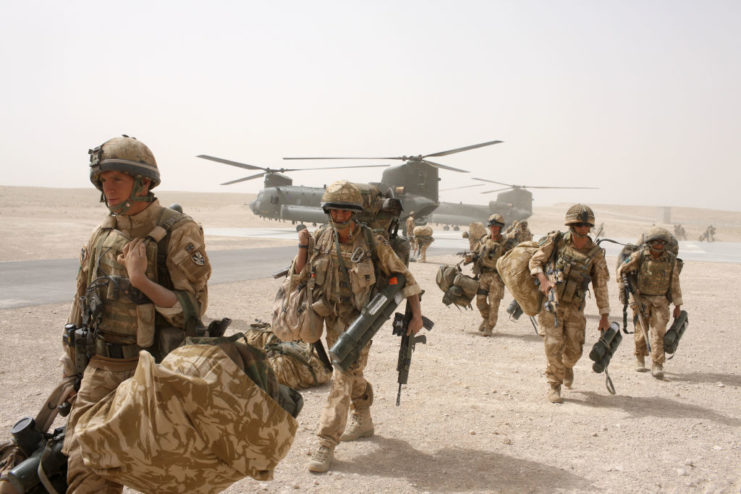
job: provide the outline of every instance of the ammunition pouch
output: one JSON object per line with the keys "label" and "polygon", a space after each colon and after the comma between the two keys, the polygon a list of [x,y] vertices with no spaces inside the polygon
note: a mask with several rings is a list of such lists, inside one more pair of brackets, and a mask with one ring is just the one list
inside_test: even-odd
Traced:
{"label": "ammunition pouch", "polygon": [[603,372],[608,366],[613,355],[617,349],[622,339],[619,324],[613,321],[607,330],[604,331],[589,353],[589,357],[594,363],[592,367],[594,372],[599,373]]}
{"label": "ammunition pouch", "polygon": [[345,370],[351,367],[357,360],[361,351],[391,315],[403,298],[402,291],[406,283],[404,276],[397,274],[389,280],[389,284],[375,295],[362,309],[360,314],[341,335],[329,351],[333,364]]}
{"label": "ammunition pouch", "polygon": [[672,354],[676,352],[678,344],[688,326],[688,315],[686,311],[682,310],[679,317],[675,319],[671,326],[664,335],[663,346],[666,353]]}

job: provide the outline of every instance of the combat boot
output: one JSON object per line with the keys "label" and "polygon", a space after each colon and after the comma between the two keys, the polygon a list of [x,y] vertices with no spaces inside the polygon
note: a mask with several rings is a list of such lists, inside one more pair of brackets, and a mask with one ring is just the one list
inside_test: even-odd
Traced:
{"label": "combat boot", "polygon": [[332,447],[321,445],[314,453],[308,466],[309,472],[322,473],[327,472],[329,469],[333,459],[334,447]]}
{"label": "combat boot", "polygon": [[663,365],[658,363],[653,363],[652,366],[651,372],[652,376],[656,378],[657,379],[663,379],[664,375],[663,370]]}
{"label": "combat boot", "polygon": [[565,369],[565,373],[563,383],[566,387],[570,389],[572,386],[574,378],[573,368],[566,367]]}
{"label": "combat boot", "polygon": [[341,441],[353,441],[362,438],[372,437],[374,433],[374,426],[369,408],[363,408],[365,409],[355,410],[351,415],[350,424],[346,431],[340,438]]}
{"label": "combat boot", "polygon": [[548,393],[548,399],[551,403],[558,404],[563,403],[563,400],[560,394],[561,386],[556,384],[551,384],[550,389]]}
{"label": "combat boot", "polygon": [[484,321],[482,321],[478,328],[478,331],[483,333],[484,332],[486,331],[486,322]]}
{"label": "combat boot", "polygon": [[636,363],[635,370],[638,372],[645,372],[648,370],[645,366],[645,359],[643,355],[637,355],[636,358]]}

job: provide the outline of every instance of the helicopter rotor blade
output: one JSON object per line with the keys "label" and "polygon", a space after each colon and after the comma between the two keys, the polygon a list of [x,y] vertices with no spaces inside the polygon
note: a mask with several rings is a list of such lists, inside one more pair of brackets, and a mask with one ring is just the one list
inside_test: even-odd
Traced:
{"label": "helicopter rotor blade", "polygon": [[492,183],[500,185],[504,185],[509,187],[513,187],[513,185],[511,184],[504,183],[487,179],[472,177],[473,180],[481,181],[483,182]]}
{"label": "helicopter rotor blade", "polygon": [[241,168],[255,170],[267,170],[267,168],[254,165],[247,164],[233,161],[208,155],[197,155],[196,157],[208,160]]}
{"label": "helicopter rotor blade", "polygon": [[483,143],[477,144],[472,145],[439,152],[431,154],[425,155],[422,157],[439,157],[478,148],[496,144],[504,142],[500,140],[495,140]]}
{"label": "helicopter rotor blade", "polygon": [[390,165],[358,165],[354,166],[340,166],[324,167],[308,168],[280,169],[280,171],[301,171],[314,170],[337,169],[365,168],[387,167]]}
{"label": "helicopter rotor blade", "polygon": [[460,172],[463,173],[469,173],[469,171],[437,163],[424,159],[423,159],[418,162],[423,163],[436,168],[443,169]]}
{"label": "helicopter rotor blade", "polygon": [[439,192],[449,191],[462,189],[476,187],[484,186],[486,184],[473,184],[475,185],[470,185],[454,187],[451,188],[439,189]]}
{"label": "helicopter rotor blade", "polygon": [[599,189],[599,187],[594,187],[564,186],[520,186],[521,188],[534,189]]}
{"label": "helicopter rotor blade", "polygon": [[[283,157],[284,160],[330,160],[341,159],[345,160],[356,159],[386,160],[392,160],[390,159],[398,160],[402,160],[406,157]],[[370,165],[373,166],[379,166],[377,165]]]}
{"label": "helicopter rotor blade", "polygon": [[494,189],[495,190],[482,191],[481,194],[488,194],[496,192],[500,192],[513,189],[512,187],[504,187],[506,188]]}
{"label": "helicopter rotor blade", "polygon": [[265,176],[268,173],[264,172],[263,172],[258,174],[238,179],[230,181],[220,184],[221,185],[228,185],[258,178]]}

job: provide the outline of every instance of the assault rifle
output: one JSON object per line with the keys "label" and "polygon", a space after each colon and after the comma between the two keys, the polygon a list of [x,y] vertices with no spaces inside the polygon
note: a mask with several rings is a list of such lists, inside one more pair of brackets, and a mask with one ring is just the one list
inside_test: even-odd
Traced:
{"label": "assault rifle", "polygon": [[[649,337],[649,329],[645,315],[643,311],[643,307],[636,295],[636,291],[632,284],[629,275],[626,273],[622,273],[622,278],[624,286],[625,286],[626,294],[630,296],[631,306],[638,317],[640,327],[641,327],[649,354],[651,353],[651,349]],[[628,333],[626,327],[627,325],[627,296],[626,298],[626,303],[624,307],[624,332]]]}
{"label": "assault rifle", "polygon": [[[407,300],[404,314],[396,312],[392,325],[393,330],[392,335],[401,336],[401,342],[397,361],[398,383],[398,388],[396,400],[396,406],[400,405],[401,390],[403,384],[407,384],[412,357],[416,343],[426,344],[426,335],[421,335],[417,336],[413,335],[407,335],[409,324],[412,318],[412,311],[409,303]],[[428,330],[431,330],[435,323],[422,315],[423,327]]]}
{"label": "assault rifle", "polygon": [[[477,252],[476,251],[464,250],[466,251],[461,251],[456,253],[457,256],[461,256],[465,259],[464,260],[463,264],[466,265],[471,263],[476,262],[479,256]],[[470,261],[466,260],[470,258],[471,259]]]}

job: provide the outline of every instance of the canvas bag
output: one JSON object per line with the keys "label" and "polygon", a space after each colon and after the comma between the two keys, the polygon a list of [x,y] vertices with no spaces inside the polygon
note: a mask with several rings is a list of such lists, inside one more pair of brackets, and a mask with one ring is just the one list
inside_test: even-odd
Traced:
{"label": "canvas bag", "polygon": [[534,316],[540,312],[543,301],[543,296],[534,281],[530,273],[529,262],[534,253],[539,249],[539,244],[533,240],[520,243],[500,257],[497,262],[497,270],[505,285],[527,316]]}
{"label": "canvas bag", "polygon": [[310,343],[320,340],[323,328],[323,319],[312,308],[313,299],[312,294],[314,286],[314,281],[311,277],[306,284],[301,284],[292,290],[292,276],[288,275],[277,291],[273,305],[272,322],[271,326],[275,335],[283,341],[291,341],[300,340]]}

